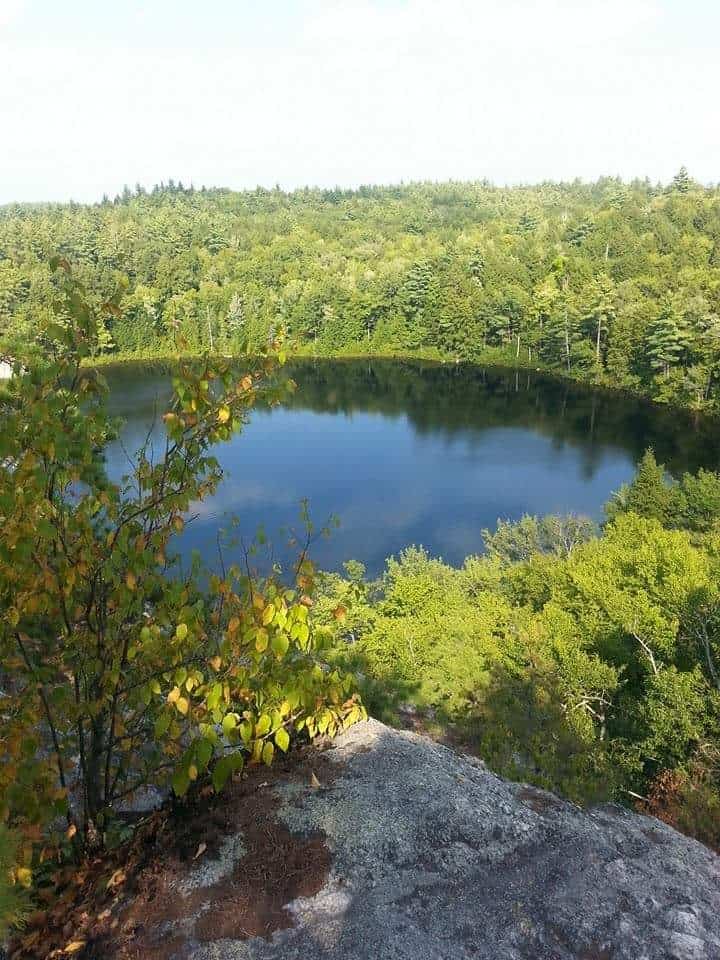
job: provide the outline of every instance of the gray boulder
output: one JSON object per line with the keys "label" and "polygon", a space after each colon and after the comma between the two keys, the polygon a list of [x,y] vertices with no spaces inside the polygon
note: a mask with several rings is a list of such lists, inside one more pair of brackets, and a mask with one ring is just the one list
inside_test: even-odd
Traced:
{"label": "gray boulder", "polygon": [[[269,787],[278,799],[276,816],[292,837],[324,837],[330,867],[318,892],[287,904],[291,925],[264,938],[235,939],[226,937],[194,939],[191,932],[176,955],[201,960],[463,960],[710,960],[720,957],[720,858],[699,843],[654,820],[611,804],[584,810],[535,788],[507,782],[489,772],[481,761],[459,755],[418,735],[394,730],[370,720],[340,736],[314,784],[307,777],[282,779]],[[218,868],[243,870],[243,844],[235,844],[237,861]]]}

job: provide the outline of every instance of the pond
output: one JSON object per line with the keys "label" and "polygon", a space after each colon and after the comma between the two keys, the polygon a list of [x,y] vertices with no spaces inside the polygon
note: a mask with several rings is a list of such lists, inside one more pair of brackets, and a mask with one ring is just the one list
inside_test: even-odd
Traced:
{"label": "pond", "polygon": [[[720,467],[720,433],[717,422],[626,396],[591,390],[538,374],[476,367],[404,361],[295,361],[286,368],[299,387],[289,405],[271,410],[256,409],[244,431],[217,450],[226,476],[216,495],[198,506],[180,541],[183,555],[197,549],[210,566],[217,562],[217,532],[237,518],[243,539],[250,540],[262,524],[277,560],[288,560],[286,528],[299,528],[300,500],[307,498],[316,527],[335,514],[340,524],[329,539],[319,539],[312,548],[313,559],[324,569],[340,569],[344,560],[361,559],[372,576],[381,570],[387,557],[414,543],[454,564],[483,549],[482,528],[494,528],[498,518],[518,519],[522,514],[577,513],[600,519],[604,502],[632,473],[645,448],[651,446],[671,473]],[[123,446],[132,453],[140,446],[157,407],[162,412],[170,392],[170,376],[161,370],[141,363],[108,368],[113,413],[124,417]],[[109,468],[114,477],[126,470],[126,457],[117,443],[109,453]]]}

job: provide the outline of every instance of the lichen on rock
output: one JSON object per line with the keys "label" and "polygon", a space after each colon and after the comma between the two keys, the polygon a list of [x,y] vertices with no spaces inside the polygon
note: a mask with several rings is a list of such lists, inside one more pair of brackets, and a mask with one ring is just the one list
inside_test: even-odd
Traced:
{"label": "lichen on rock", "polygon": [[346,731],[329,754],[328,773],[317,788],[294,777],[273,787],[280,803],[276,814],[293,835],[324,835],[332,857],[329,877],[318,893],[287,905],[294,924],[267,939],[225,940],[196,945],[187,956],[197,960],[377,960],[382,957],[397,960],[541,960],[709,960],[720,957],[720,857],[660,822],[609,804],[586,811],[535,788],[507,782],[489,772],[483,764],[411,733],[392,730],[373,720]]}

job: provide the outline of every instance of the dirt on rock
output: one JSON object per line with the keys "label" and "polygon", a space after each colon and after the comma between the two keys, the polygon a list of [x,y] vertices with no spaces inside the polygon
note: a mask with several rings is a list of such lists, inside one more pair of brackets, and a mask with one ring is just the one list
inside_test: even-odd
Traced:
{"label": "dirt on rock", "polygon": [[110,855],[55,875],[61,885],[47,910],[37,910],[22,934],[9,944],[8,960],[168,960],[190,958],[199,944],[227,938],[237,941],[253,937],[268,938],[294,921],[286,906],[298,897],[312,897],[325,884],[330,868],[330,855],[321,832],[296,836],[276,816],[278,801],[271,788],[278,781],[310,780],[318,769],[324,778],[332,776],[322,752],[304,750],[274,764],[272,768],[256,767],[231,783],[219,797],[207,788],[182,805],[169,805],[149,816],[140,826],[131,842]]}
{"label": "dirt on rock", "polygon": [[475,757],[464,756],[413,732],[392,730],[373,720],[346,730],[323,754],[308,750],[293,761],[251,772],[218,798],[199,794],[192,805],[155,814],[141,826],[132,844],[102,863],[90,864],[26,934],[36,941],[26,948],[16,944],[15,960],[366,960],[720,960],[720,856],[663,823],[611,803],[584,810],[537,788],[502,780]]}

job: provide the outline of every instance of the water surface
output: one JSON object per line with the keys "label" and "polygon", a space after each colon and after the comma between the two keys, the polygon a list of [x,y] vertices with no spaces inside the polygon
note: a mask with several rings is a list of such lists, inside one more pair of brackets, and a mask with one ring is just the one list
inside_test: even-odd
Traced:
{"label": "water surface", "polygon": [[[243,433],[217,449],[226,477],[216,495],[199,506],[181,541],[184,554],[196,548],[210,565],[216,561],[218,527],[227,528],[234,515],[247,539],[263,524],[278,560],[289,558],[281,529],[298,525],[299,501],[308,497],[312,516],[318,526],[336,514],[341,524],[329,540],[319,540],[312,549],[313,558],[325,569],[338,569],[347,558],[360,559],[374,576],[388,557],[414,542],[454,564],[483,549],[481,529],[495,526],[498,518],[518,519],[521,515],[574,512],[601,519],[603,503],[632,473],[645,448],[650,445],[672,473],[720,466],[720,435],[716,422],[620,395],[589,390],[544,376],[468,366],[392,361],[308,361],[294,363],[288,370],[300,387],[288,406],[271,410],[256,409]],[[144,438],[157,407],[161,413],[169,395],[169,374],[142,363],[109,369],[112,411],[126,419],[122,441],[126,450],[134,453]],[[118,444],[110,452],[110,470],[118,477],[128,465]]]}

